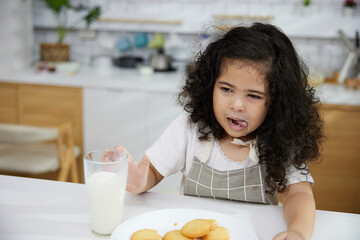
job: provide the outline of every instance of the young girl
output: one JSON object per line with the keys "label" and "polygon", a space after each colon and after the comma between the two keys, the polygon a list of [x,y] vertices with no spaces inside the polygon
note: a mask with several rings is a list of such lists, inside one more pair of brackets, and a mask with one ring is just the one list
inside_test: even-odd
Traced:
{"label": "young girl", "polygon": [[[281,192],[285,219],[287,223],[287,230],[277,235],[272,239],[310,239],[314,227],[315,204],[311,187],[313,180],[308,170],[306,162],[316,159],[319,155],[319,148],[322,137],[322,124],[317,111],[318,103],[314,96],[314,90],[307,86],[307,70],[298,57],[290,40],[278,29],[272,25],[256,23],[250,27],[236,27],[208,46],[204,52],[199,54],[196,60],[194,69],[190,72],[178,100],[184,105],[185,112],[176,119],[146,152],[140,164],[131,158],[127,190],[137,194],[148,190],[153,187],[165,177],[180,171],[184,174],[181,185],[181,193],[188,195],[273,204],[277,204],[277,192]],[[127,151],[123,147],[117,146],[116,151]]]}

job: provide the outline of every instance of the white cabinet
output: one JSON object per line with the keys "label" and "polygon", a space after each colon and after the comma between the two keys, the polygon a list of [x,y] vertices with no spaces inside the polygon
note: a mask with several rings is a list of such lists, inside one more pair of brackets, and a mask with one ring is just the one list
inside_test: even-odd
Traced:
{"label": "white cabinet", "polygon": [[181,107],[176,104],[177,94],[173,93],[173,94],[161,92],[162,93],[155,93],[152,92],[148,93],[147,110],[147,119],[144,123],[146,126],[148,145],[149,148],[153,142],[157,139],[170,123],[179,115],[181,111]]}
{"label": "white cabinet", "polygon": [[128,149],[137,160],[141,150],[145,148],[145,144],[146,140],[144,136],[145,126],[142,122],[145,117],[146,109],[145,105],[147,98],[145,93],[129,92],[125,92],[120,90],[98,89],[89,89],[85,88],[83,93],[84,97],[84,148],[86,152],[96,149],[112,149],[117,145],[122,145]]}
{"label": "white cabinet", "polygon": [[[83,94],[84,100],[84,148],[86,152],[96,149],[112,148],[117,145],[123,145],[131,153],[135,160],[140,161],[145,151],[161,134],[166,128],[181,112],[181,107],[175,103],[177,94],[173,92],[160,92],[114,89],[84,88]],[[179,187],[180,174],[176,174],[166,179],[153,190],[155,191],[169,191]]]}

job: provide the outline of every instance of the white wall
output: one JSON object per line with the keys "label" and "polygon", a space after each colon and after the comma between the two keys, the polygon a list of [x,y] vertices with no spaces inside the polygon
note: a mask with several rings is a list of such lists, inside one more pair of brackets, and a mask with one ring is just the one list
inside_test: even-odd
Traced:
{"label": "white wall", "polygon": [[1,18],[0,25],[0,71],[13,71],[28,67],[31,65],[33,58],[33,37],[32,4],[32,0],[0,0],[0,14]]}
{"label": "white wall", "polygon": [[[270,23],[277,25],[289,36],[298,50],[310,67],[324,72],[326,76],[331,77],[334,71],[339,71],[347,55],[348,50],[339,39],[338,30],[342,29],[349,38],[354,39],[356,30],[360,31],[360,7],[359,5],[353,17],[344,16],[342,6],[343,0],[313,0],[309,9],[303,7],[301,0],[210,0],[100,0],[80,1],[72,0],[73,3],[80,3],[100,4],[104,11],[102,18],[115,20],[111,22],[101,22],[94,24],[91,28],[96,30],[97,34],[94,38],[81,38],[78,32],[71,32],[64,40],[72,45],[71,59],[84,63],[88,63],[93,55],[109,54],[109,50],[101,49],[100,42],[105,38],[109,38],[115,43],[120,39],[127,37],[131,39],[136,32],[144,31],[149,33],[151,38],[154,32],[163,32],[168,39],[170,32],[178,33],[184,44],[183,50],[185,56],[191,56],[194,47],[193,43],[198,40],[199,35],[207,26],[220,22],[213,17],[217,14],[256,17],[271,17]],[[39,46],[42,41],[56,41],[58,35],[54,30],[55,22],[52,14],[44,5],[41,0],[34,0],[34,13],[35,35],[34,53],[35,59],[39,59]],[[249,17],[242,20],[222,20],[221,24],[231,24],[248,23],[252,21]],[[147,20],[168,21],[180,21],[180,24],[152,24],[146,23]],[[130,23],[126,20],[140,20],[140,23]],[[114,55],[119,54],[114,47],[110,52]],[[69,15],[73,20],[77,16]]]}

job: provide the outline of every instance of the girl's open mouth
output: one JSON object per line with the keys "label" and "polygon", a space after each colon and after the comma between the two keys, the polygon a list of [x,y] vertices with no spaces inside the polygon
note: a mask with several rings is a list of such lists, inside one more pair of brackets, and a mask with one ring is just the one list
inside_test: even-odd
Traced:
{"label": "girl's open mouth", "polygon": [[242,119],[238,119],[227,117],[228,123],[231,129],[232,128],[234,130],[238,130],[236,131],[242,130],[248,127],[248,123],[247,121]]}

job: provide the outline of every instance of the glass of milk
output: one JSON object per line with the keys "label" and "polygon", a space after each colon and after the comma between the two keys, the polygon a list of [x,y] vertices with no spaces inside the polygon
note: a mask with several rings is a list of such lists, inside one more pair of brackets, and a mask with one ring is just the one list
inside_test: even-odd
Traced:
{"label": "glass of milk", "polygon": [[91,221],[91,228],[94,233],[101,235],[110,235],[121,222],[123,213],[124,198],[126,189],[128,169],[128,157],[126,153],[122,152],[113,152],[110,157],[104,157],[104,150],[94,150],[84,155],[84,164],[85,182],[88,190],[90,207]]}

